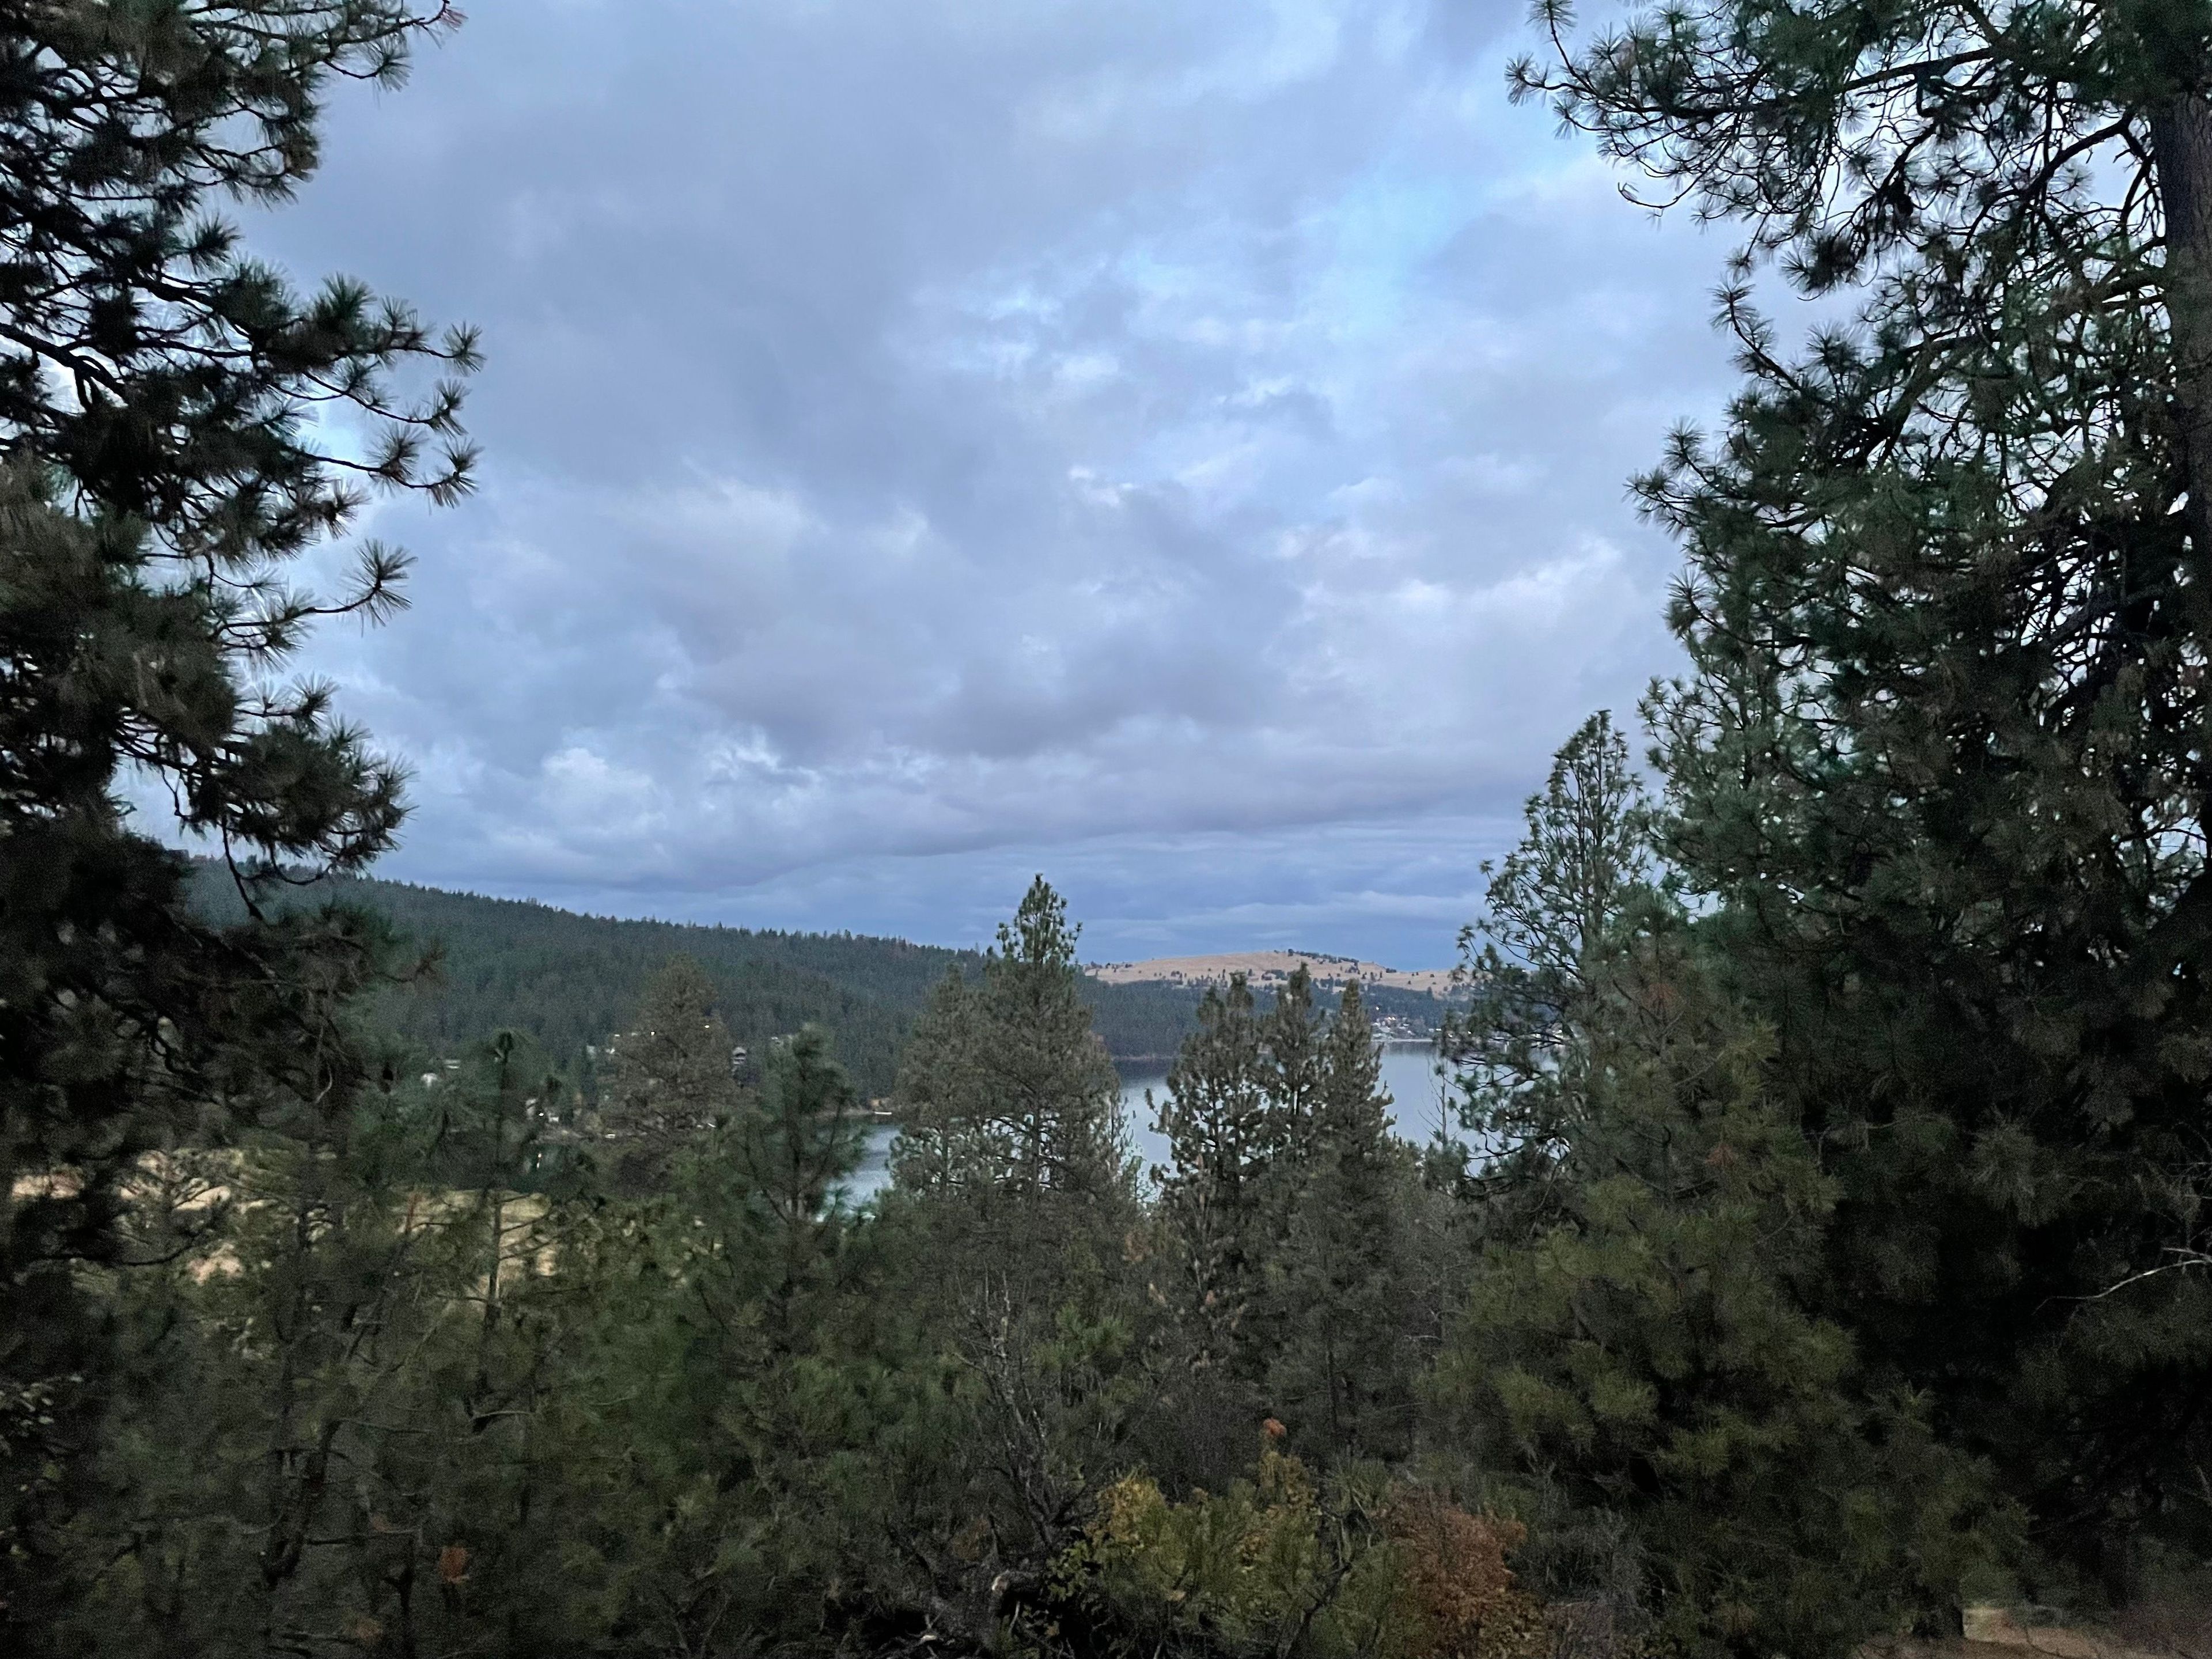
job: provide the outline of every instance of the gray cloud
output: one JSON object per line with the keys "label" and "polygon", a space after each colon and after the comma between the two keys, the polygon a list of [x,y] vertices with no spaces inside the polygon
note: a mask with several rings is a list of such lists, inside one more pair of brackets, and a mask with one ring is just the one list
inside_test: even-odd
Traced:
{"label": "gray cloud", "polygon": [[483,495],[457,513],[386,507],[375,527],[421,555],[412,614],[368,637],[334,632],[316,650],[357,714],[416,767],[417,812],[391,874],[612,909],[971,939],[1037,868],[1067,884],[1101,955],[1284,940],[1437,963],[1551,748],[1593,706],[1624,707],[1673,659],[1657,617],[1672,553],[1632,520],[1621,488],[1674,417],[1716,406],[1727,362],[1704,319],[1723,245],[1626,209],[1587,150],[1503,99],[1501,63],[1520,33],[1510,7],[1294,0],[1214,6],[989,0],[924,9],[861,0],[498,2],[422,64],[405,92],[341,101],[323,178],[255,235],[302,276],[339,268],[485,329],[490,360],[471,410],[489,458]]}

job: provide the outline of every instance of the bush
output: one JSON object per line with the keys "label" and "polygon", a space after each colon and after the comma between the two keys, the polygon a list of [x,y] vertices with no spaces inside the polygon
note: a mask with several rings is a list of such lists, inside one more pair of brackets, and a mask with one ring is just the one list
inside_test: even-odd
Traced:
{"label": "bush", "polygon": [[1468,1513],[1427,1488],[1386,1484],[1370,1471],[1355,1470],[1322,1490],[1302,1462],[1270,1445],[1262,1451],[1255,1480],[1237,1480],[1227,1492],[1170,1501],[1149,1476],[1132,1474],[1105,1489],[1082,1540],[1061,1557],[1058,1574],[1060,1592],[1131,1650],[1365,1659],[1519,1659],[1547,1651],[1550,1643],[1540,1603],[1516,1587],[1504,1557],[1522,1538],[1518,1524]]}

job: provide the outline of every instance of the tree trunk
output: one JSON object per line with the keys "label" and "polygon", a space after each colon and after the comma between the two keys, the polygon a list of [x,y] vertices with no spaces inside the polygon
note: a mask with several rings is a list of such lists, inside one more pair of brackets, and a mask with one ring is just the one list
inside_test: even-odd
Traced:
{"label": "tree trunk", "polygon": [[2201,568],[2212,562],[2212,105],[2203,93],[2185,93],[2154,113],[2148,125],[2166,230],[2166,296],[2174,354],[2175,400],[2187,495],[2186,517],[2195,561]]}

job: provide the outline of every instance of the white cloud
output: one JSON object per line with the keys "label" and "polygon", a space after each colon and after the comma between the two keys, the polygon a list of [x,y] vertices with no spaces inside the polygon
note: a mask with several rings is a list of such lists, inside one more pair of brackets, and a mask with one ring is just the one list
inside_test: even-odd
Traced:
{"label": "white cloud", "polygon": [[303,270],[343,268],[486,329],[490,358],[472,421],[489,453],[484,494],[456,514],[388,509],[378,528],[422,553],[416,612],[368,640],[333,635],[318,651],[374,731],[414,760],[418,811],[394,874],[609,906],[960,936],[984,876],[1066,866],[1126,937],[1228,945],[1306,927],[1310,943],[1432,960],[1549,749],[1598,702],[1624,708],[1672,656],[1657,617],[1671,553],[1633,519],[1620,480],[1650,460],[1669,419],[1715,408],[1728,370],[1704,318],[1720,245],[1625,209],[1588,152],[1502,95],[1517,9],[1339,0],[1076,0],[928,9],[842,1],[722,9],[666,0],[551,9],[489,0],[401,97],[344,103],[326,178],[258,233]]}

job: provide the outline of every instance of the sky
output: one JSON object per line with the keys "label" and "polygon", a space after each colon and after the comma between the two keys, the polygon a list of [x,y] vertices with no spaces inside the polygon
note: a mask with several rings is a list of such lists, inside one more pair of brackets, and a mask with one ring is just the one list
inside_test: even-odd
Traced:
{"label": "sky", "polygon": [[1625,487],[1679,420],[1711,421],[1733,377],[1711,313],[1727,238],[1631,207],[1589,143],[1504,95],[1504,62],[1535,42],[1515,0],[473,0],[465,27],[421,57],[405,88],[336,95],[322,171],[290,207],[246,222],[252,245],[302,283],[342,270],[485,337],[466,420],[484,452],[479,492],[453,511],[388,502],[364,528],[413,552],[412,610],[379,630],[327,629],[300,666],[339,682],[343,710],[411,768],[413,814],[382,875],[612,914],[981,942],[1040,872],[1066,893],[1090,960],[1286,945],[1442,967],[1553,750],[1595,708],[1621,712],[1679,661],[1661,617],[1675,552],[1635,515]]}

